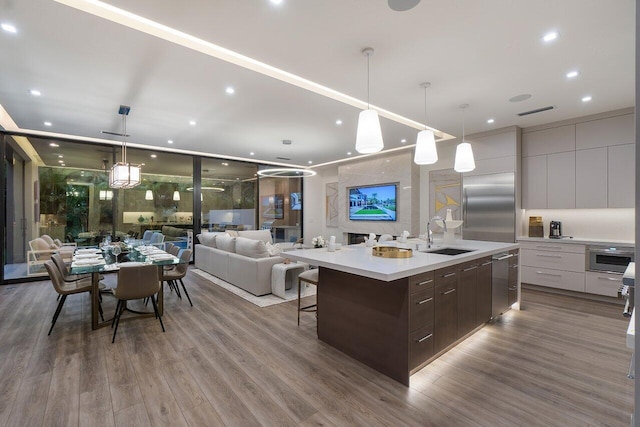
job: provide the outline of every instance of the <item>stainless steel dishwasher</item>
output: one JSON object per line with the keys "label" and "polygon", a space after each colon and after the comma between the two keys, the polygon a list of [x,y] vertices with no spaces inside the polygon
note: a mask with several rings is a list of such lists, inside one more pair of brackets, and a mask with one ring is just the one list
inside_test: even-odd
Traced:
{"label": "stainless steel dishwasher", "polygon": [[492,256],[492,319],[502,314],[509,308],[508,299],[509,271],[509,259],[515,255],[506,252]]}

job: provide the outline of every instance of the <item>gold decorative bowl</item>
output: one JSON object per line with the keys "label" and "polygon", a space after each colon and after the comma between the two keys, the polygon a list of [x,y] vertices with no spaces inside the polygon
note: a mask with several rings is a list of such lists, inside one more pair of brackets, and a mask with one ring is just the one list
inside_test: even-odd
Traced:
{"label": "gold decorative bowl", "polygon": [[412,249],[406,248],[401,248],[389,246],[376,246],[372,248],[372,255],[380,257],[389,258],[408,258],[412,257]]}

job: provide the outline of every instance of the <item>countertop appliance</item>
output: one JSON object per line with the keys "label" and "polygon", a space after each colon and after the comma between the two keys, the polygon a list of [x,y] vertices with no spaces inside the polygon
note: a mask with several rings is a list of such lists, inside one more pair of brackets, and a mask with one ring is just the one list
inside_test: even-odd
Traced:
{"label": "countertop appliance", "polygon": [[633,247],[624,247],[618,246],[614,247],[604,246],[594,246],[587,246],[587,254],[588,270],[592,271],[596,271],[623,274],[630,262],[634,262],[635,250]]}
{"label": "countertop appliance", "polygon": [[508,299],[509,271],[509,258],[511,258],[515,255],[507,253],[501,253],[492,256],[492,319],[502,314],[509,308]]}
{"label": "countertop appliance", "polygon": [[501,173],[477,176],[467,176],[463,177],[462,211],[463,219],[462,234],[464,239],[471,240],[479,240],[501,242],[515,242],[515,181],[513,173]]}
{"label": "countertop appliance", "polygon": [[550,223],[550,227],[549,238],[562,238],[562,225],[560,221],[551,221]]}

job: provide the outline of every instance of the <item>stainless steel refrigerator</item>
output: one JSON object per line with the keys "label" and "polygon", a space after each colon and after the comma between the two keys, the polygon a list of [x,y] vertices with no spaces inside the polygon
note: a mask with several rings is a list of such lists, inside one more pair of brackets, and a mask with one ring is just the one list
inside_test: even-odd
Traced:
{"label": "stainless steel refrigerator", "polygon": [[462,201],[463,205],[462,214],[463,226],[462,235],[464,240],[478,240],[502,242],[515,242],[515,223],[516,219],[515,202],[515,181],[513,172],[496,174],[463,177],[463,188]]}

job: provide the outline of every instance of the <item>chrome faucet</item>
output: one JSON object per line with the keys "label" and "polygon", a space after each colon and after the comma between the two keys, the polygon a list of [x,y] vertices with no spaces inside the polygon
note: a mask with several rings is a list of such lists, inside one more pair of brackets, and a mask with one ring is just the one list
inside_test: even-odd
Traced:
{"label": "chrome faucet", "polygon": [[443,227],[445,232],[447,231],[447,227],[445,219],[439,216],[435,216],[428,220],[427,227],[427,248],[431,248],[431,246],[433,243],[433,234],[431,230],[431,223],[436,220],[439,220],[443,222]]}

